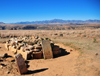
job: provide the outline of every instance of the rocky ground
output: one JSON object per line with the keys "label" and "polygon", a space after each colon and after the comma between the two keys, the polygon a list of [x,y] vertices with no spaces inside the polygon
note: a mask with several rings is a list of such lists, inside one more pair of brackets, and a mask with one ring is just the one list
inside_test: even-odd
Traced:
{"label": "rocky ground", "polygon": [[[38,33],[41,37],[41,35],[45,37],[51,37],[51,38],[56,44],[57,45],[61,48],[67,52],[68,53],[59,56],[52,59],[32,59],[28,60],[25,62],[28,69],[28,71],[27,73],[22,75],[23,76],[100,76],[100,50],[99,52],[100,47],[99,32],[100,31],[99,29],[97,30],[83,30],[65,31],[37,31],[39,32],[35,31],[33,32]],[[10,51],[7,51],[7,49],[5,49],[5,43],[4,42],[0,43],[0,54],[8,53],[6,54],[10,55],[4,58],[0,58],[0,75],[3,76],[20,76],[20,74],[18,72],[16,64],[13,58],[14,57],[9,57],[13,55],[14,54]],[[30,30],[31,34],[33,33]],[[81,34],[85,34],[84,36]],[[4,40],[4,37],[3,39],[0,40]],[[42,32],[42,34],[39,33]]]}

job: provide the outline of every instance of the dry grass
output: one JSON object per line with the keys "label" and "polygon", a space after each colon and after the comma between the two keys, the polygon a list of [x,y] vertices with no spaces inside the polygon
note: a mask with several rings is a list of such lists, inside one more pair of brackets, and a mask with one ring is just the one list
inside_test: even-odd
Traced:
{"label": "dry grass", "polygon": [[[8,39],[10,38],[8,36],[6,39],[6,36],[12,35],[12,37],[17,36],[23,36],[27,35],[29,36],[36,35],[41,37],[45,37],[45,38],[47,37],[51,39],[56,43],[62,43],[67,46],[69,46],[74,49],[77,50],[74,52],[79,51],[80,55],[78,58],[77,60],[76,58],[77,64],[76,70],[77,69],[78,69],[78,73],[83,73],[85,74],[90,71],[91,73],[93,72],[98,73],[98,75],[96,74],[94,75],[99,76],[100,74],[100,72],[98,67],[100,66],[96,64],[99,64],[100,60],[100,29],[86,29],[84,30],[0,30],[0,35],[1,33],[0,38],[1,36],[0,41],[1,42],[3,42],[7,40]],[[64,62],[66,58],[67,60],[67,55],[65,59],[64,57]],[[95,54],[98,53],[98,56]],[[4,37],[4,38],[2,37],[3,35]],[[68,60],[67,64],[69,62]],[[71,67],[73,67],[72,65]],[[71,59],[72,61],[72,58]]]}
{"label": "dry grass", "polygon": [[[48,37],[54,41],[55,42],[63,43],[67,45],[67,46],[71,46],[69,45],[73,44],[71,47],[77,50],[82,50],[86,51],[87,54],[88,50],[92,52],[99,52],[100,40],[100,29],[88,29],[84,30],[0,30],[0,35],[1,39],[0,37],[0,42],[4,42],[8,39],[10,38],[8,36],[16,37],[19,36],[17,37],[22,36],[27,36],[25,35],[29,36],[36,35],[42,37]],[[97,51],[94,51],[95,50]]]}

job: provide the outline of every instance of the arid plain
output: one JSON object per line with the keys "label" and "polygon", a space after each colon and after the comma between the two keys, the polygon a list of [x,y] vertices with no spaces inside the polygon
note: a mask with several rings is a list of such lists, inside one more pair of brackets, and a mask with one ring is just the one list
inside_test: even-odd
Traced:
{"label": "arid plain", "polygon": [[[43,59],[31,59],[26,61],[26,62],[28,65],[28,73],[27,73],[21,76],[100,76],[100,30],[99,26],[100,26],[99,24],[98,27],[94,28],[87,27],[83,28],[85,29],[81,28],[81,25],[77,25],[77,27],[79,27],[82,29],[78,29],[56,30],[21,30],[0,30],[0,54],[7,53],[12,56],[14,54],[10,51],[7,51],[7,49],[5,49],[5,44],[6,40],[7,40],[14,37],[25,36],[37,36],[45,38],[49,38],[57,45],[61,48],[68,52],[68,54],[58,56],[52,59],[46,59],[46,60],[42,58]],[[0,61],[0,63],[2,63],[9,66],[6,67],[5,65],[2,69],[0,66],[0,75],[3,76],[20,76],[20,75],[17,70],[13,68],[17,66],[16,65],[15,62],[11,62],[4,60],[6,61]],[[6,73],[10,68],[10,74]],[[60,27],[61,29],[61,26]]]}

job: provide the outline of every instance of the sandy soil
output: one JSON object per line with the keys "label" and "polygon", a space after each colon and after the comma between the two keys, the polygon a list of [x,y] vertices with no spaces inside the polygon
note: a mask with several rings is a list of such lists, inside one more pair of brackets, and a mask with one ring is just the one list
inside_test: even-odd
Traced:
{"label": "sandy soil", "polygon": [[[66,49],[64,50],[66,51],[70,54],[63,55],[65,56],[61,56],[51,59],[35,59],[29,60],[27,61],[28,65],[28,73],[27,73],[21,76],[100,76],[100,64],[99,66],[100,61],[95,61],[95,58],[98,56],[93,57],[95,56],[86,55],[80,56],[79,51],[77,51],[73,49],[68,46],[66,46],[60,43],[56,44],[60,46],[60,48]],[[4,69],[0,68],[1,72],[0,70],[0,76],[20,76],[18,72],[6,74],[7,69]],[[0,43],[0,54],[2,54],[6,52],[7,53],[10,55],[13,55],[13,53],[10,53],[12,52],[6,50],[4,46],[5,45]],[[72,50],[71,52],[69,51]]]}

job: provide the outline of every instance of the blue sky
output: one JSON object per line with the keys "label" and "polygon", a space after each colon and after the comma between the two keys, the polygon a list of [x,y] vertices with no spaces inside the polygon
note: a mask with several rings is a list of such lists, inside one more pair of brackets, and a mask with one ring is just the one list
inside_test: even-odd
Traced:
{"label": "blue sky", "polygon": [[55,19],[72,20],[82,20],[95,19],[99,19],[100,21],[100,0],[0,0],[0,22],[10,23],[12,22],[29,21],[33,21],[48,20]]}

